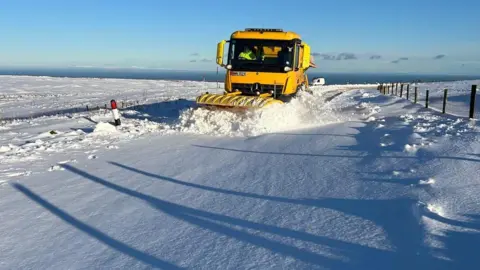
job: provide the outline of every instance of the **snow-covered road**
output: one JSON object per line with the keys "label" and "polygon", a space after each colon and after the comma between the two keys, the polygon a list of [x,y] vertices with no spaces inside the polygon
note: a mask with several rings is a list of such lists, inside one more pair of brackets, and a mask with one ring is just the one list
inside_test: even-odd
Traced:
{"label": "snow-covered road", "polygon": [[[479,127],[467,120],[437,113],[396,97],[382,96],[374,89],[357,85],[328,102],[324,100],[346,86],[319,87],[315,96],[306,95],[285,107],[240,116],[189,109],[196,93],[177,88],[169,98],[153,94],[156,100],[135,110],[123,111],[123,126],[117,130],[105,122],[111,118],[110,113],[94,112],[38,118],[5,123],[0,131],[0,205],[2,221],[0,228],[0,269],[138,269],[151,268],[174,269],[417,269],[474,269],[479,262],[476,252],[480,246],[480,174],[480,156]],[[185,100],[171,101],[183,95]]]}

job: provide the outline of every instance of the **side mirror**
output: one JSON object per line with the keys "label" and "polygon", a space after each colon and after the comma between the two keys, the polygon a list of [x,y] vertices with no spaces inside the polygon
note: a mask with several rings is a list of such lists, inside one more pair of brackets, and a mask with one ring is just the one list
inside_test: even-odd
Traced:
{"label": "side mirror", "polygon": [[311,54],[310,46],[306,44],[303,44],[303,51],[302,68],[304,69],[308,68],[310,65],[310,52]]}
{"label": "side mirror", "polygon": [[224,49],[226,42],[226,40],[223,40],[217,44],[217,49],[216,62],[219,66],[223,66],[223,61]]}

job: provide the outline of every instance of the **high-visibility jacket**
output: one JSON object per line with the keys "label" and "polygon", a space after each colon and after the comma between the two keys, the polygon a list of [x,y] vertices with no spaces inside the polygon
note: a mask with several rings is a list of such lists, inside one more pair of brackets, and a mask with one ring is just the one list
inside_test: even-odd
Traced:
{"label": "high-visibility jacket", "polygon": [[239,56],[239,58],[244,59],[251,60],[255,60],[256,58],[255,54],[251,51],[250,50],[246,52],[241,52]]}

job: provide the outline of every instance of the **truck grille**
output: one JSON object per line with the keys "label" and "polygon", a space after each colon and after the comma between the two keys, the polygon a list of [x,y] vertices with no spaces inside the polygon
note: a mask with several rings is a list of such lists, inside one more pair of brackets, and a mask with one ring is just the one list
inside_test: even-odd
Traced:
{"label": "truck grille", "polygon": [[[232,90],[236,90],[240,91],[244,94],[255,94],[256,90],[255,89],[255,84],[250,84],[232,83]],[[282,93],[283,92],[283,88],[284,86],[280,84],[275,85],[273,84],[258,84],[258,87],[260,91],[260,93],[266,93],[275,90],[277,95]]]}

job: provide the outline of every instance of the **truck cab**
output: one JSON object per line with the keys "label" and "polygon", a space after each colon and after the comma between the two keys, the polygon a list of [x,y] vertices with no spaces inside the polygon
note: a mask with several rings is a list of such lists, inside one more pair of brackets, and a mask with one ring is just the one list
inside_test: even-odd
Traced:
{"label": "truck cab", "polygon": [[303,42],[298,34],[280,29],[248,28],[242,31],[233,32],[229,40],[223,40],[217,44],[217,52],[216,63],[227,70],[225,80],[225,93],[239,93],[243,96],[263,96],[268,95],[285,102],[289,101],[299,91],[308,87],[307,69],[315,66],[311,61],[310,46]]}

